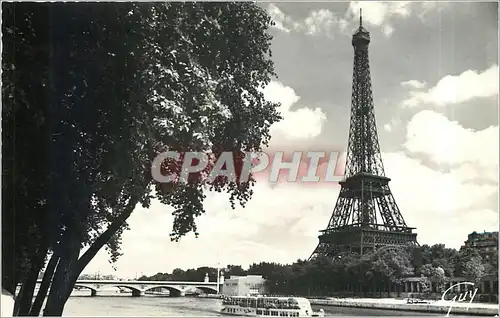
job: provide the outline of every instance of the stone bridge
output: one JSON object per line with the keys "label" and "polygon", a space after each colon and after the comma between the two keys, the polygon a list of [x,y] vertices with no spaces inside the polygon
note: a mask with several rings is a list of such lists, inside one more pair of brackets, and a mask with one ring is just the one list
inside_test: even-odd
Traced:
{"label": "stone bridge", "polygon": [[[198,289],[207,294],[216,294],[218,286],[216,282],[203,282],[181,281],[138,281],[92,280],[79,280],[75,283],[75,287],[90,289],[91,293],[91,296],[96,296],[98,292],[104,288],[117,287],[121,289],[127,289],[132,292],[132,296],[137,297],[142,295],[146,292],[156,288],[163,288],[169,290],[171,296],[184,296],[186,291]],[[37,287],[38,287],[42,280],[38,280]],[[223,285],[219,284],[219,291],[222,286]]]}

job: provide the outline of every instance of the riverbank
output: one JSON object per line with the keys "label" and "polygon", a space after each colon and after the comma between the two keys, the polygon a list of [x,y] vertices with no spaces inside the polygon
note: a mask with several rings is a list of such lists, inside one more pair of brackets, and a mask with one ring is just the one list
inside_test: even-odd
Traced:
{"label": "riverbank", "polygon": [[451,314],[486,316],[494,316],[499,314],[499,305],[478,303],[452,303],[449,301],[433,301],[429,303],[412,304],[408,304],[406,299],[383,298],[379,299],[362,298],[358,299],[350,298],[329,298],[327,299],[309,299],[312,305],[322,306],[343,307],[392,310],[421,312],[432,313],[437,313],[446,315],[451,305],[453,306],[450,313]]}

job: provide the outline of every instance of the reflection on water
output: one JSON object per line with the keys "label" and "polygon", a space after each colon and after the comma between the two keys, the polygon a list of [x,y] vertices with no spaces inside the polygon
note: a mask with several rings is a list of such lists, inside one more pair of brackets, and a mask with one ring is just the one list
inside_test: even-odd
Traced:
{"label": "reflection on water", "polygon": [[[113,291],[109,292],[100,292],[99,296],[95,297],[81,296],[82,292],[76,292],[72,294],[76,297],[70,297],[65,307],[63,316],[170,316],[184,316],[197,317],[220,316],[219,312],[222,307],[222,300],[185,297],[162,297],[154,296],[132,297],[128,294],[120,294]],[[365,316],[409,316],[424,315],[419,313],[366,309],[329,307],[323,307],[326,315],[330,317],[342,315]],[[319,310],[321,306],[313,306],[313,310]],[[87,293],[83,292],[84,295],[90,295],[90,291]]]}

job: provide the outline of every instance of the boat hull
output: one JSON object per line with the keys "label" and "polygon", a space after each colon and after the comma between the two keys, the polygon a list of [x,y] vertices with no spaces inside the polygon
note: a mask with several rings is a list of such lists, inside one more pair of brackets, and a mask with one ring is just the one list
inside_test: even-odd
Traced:
{"label": "boat hull", "polygon": [[225,308],[220,311],[220,315],[227,316],[253,317],[294,317],[298,318],[305,317],[324,317],[324,312],[313,312],[308,315],[304,315],[296,311],[293,316],[291,312],[286,312],[286,314],[282,316],[279,311],[274,315],[266,314],[268,315],[261,314],[262,311],[259,310],[259,315],[256,309],[242,308],[230,308],[228,311],[228,308]]}
{"label": "boat hull", "polygon": [[224,309],[220,311],[221,314],[227,316],[237,316],[256,317],[265,317],[262,315],[257,315],[257,313],[255,309],[244,308],[232,308],[228,310],[228,308],[224,308]]}
{"label": "boat hull", "polygon": [[[253,317],[263,317],[265,316],[254,314],[244,314],[232,313],[228,313],[220,312],[221,315],[226,316],[238,316],[242,317],[240,316]],[[268,317],[267,315],[266,317]]]}

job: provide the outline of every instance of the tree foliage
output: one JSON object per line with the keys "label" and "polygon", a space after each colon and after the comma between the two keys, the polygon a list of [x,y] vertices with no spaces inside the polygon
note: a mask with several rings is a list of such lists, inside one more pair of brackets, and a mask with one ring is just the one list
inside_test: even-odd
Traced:
{"label": "tree foliage", "polygon": [[459,251],[458,255],[460,267],[459,270],[465,277],[470,278],[473,283],[477,284],[486,273],[487,265],[486,267],[481,256],[478,251],[470,248],[463,248]]}
{"label": "tree foliage", "polygon": [[443,293],[445,284],[448,282],[448,278],[446,275],[444,270],[440,267],[435,267],[431,264],[425,264],[420,268],[421,278],[421,282],[422,289],[426,292],[432,292],[430,287],[432,283],[436,285],[436,290]]}
{"label": "tree foliage", "polygon": [[229,192],[232,205],[239,201],[243,205],[251,198],[253,181],[239,182],[220,178],[211,183],[200,182],[160,184],[151,179],[151,162],[160,151],[205,151],[216,156],[222,151],[259,151],[269,140],[269,127],[280,119],[275,105],[265,100],[261,90],[274,75],[270,49],[271,36],[266,32],[271,22],[265,11],[253,3],[3,3],[3,67],[2,105],[4,151],[3,164],[3,247],[4,257],[2,277],[12,291],[21,282],[23,292],[17,298],[19,314],[38,314],[31,305],[34,283],[50,254],[50,261],[44,275],[50,287],[44,315],[60,315],[74,283],[84,268],[102,247],[107,247],[113,262],[119,257],[121,235],[127,228],[126,221],[138,203],[148,207],[153,198],[175,209],[171,238],[176,241],[191,231],[196,232],[195,218],[204,213],[203,200],[209,190]]}

